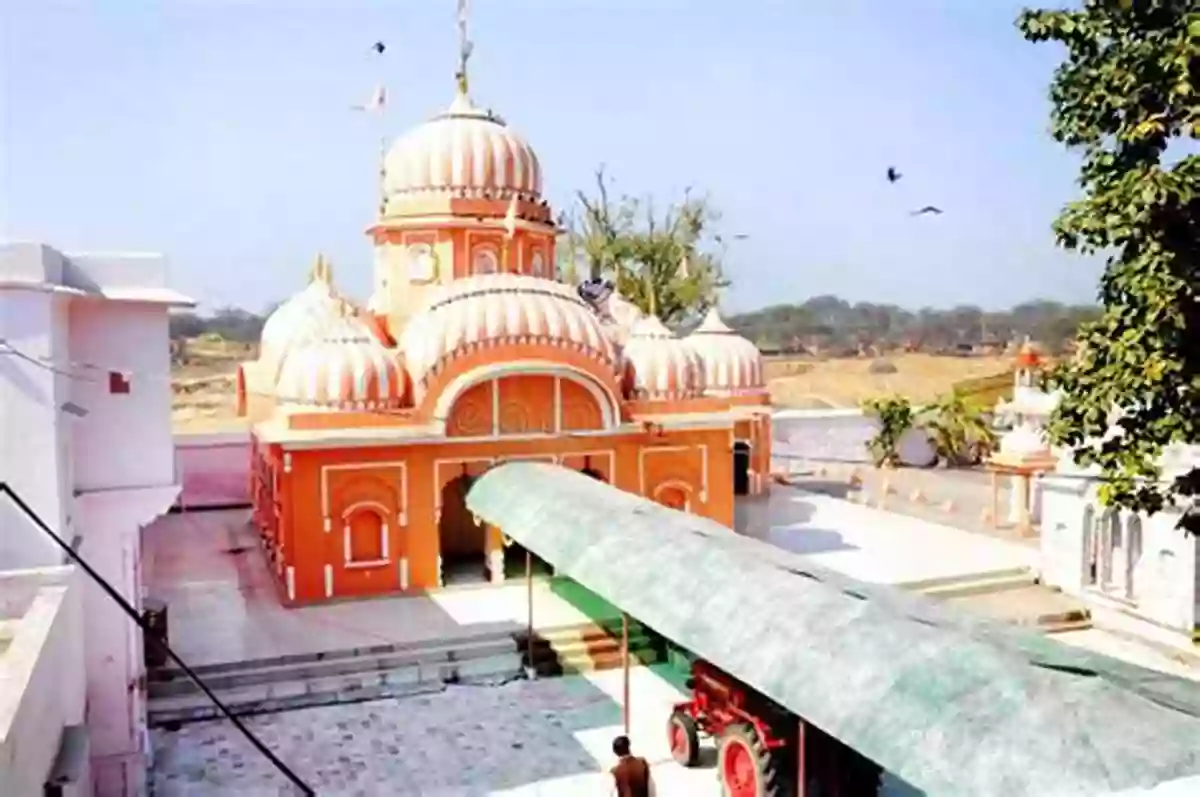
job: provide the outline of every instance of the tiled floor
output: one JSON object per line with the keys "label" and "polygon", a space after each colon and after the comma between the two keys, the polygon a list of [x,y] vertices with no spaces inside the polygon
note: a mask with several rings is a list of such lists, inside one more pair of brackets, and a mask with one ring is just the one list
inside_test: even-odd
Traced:
{"label": "tiled floor", "polygon": [[1017,568],[1035,566],[1038,550],[1008,541],[974,534],[943,524],[860,505],[826,494],[779,486],[765,498],[742,502],[736,515],[739,530],[780,547],[812,557],[818,563],[849,576],[868,582],[901,585],[936,579],[974,578]]}
{"label": "tiled floor", "polygon": [[[530,797],[609,795],[610,741],[622,731],[620,708],[621,671],[610,671],[582,676],[517,682],[499,688],[454,687],[438,695],[302,710],[249,719],[254,733],[321,795],[388,795]],[[156,763],[152,778],[156,797],[282,794],[287,781],[226,722],[210,722],[154,733]],[[720,793],[712,768],[683,769],[670,760],[663,729],[673,703],[680,699],[674,687],[645,667],[631,671],[631,736],[635,751],[651,761],[660,796],[704,797]]]}
{"label": "tiled floor", "polygon": [[[245,509],[169,515],[161,518],[143,531],[143,567],[147,594],[168,604],[168,638],[174,650],[190,664],[207,664],[402,642],[459,637],[492,631],[521,629],[527,625],[526,587],[522,581],[508,586],[449,590],[430,596],[370,600],[292,609],[281,606]],[[534,583],[534,621],[537,628],[586,623],[587,618],[553,594],[541,583]]]}

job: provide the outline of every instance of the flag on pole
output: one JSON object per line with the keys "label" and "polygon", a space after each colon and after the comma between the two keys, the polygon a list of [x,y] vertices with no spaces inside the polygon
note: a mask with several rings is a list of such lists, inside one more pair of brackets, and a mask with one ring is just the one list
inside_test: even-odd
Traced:
{"label": "flag on pole", "polygon": [[507,238],[512,239],[516,233],[517,210],[518,204],[517,195],[513,194],[504,221],[504,226]]}
{"label": "flag on pole", "polygon": [[370,113],[377,113],[383,111],[387,103],[387,96],[386,87],[380,84],[375,89],[367,103],[352,106],[352,110],[358,110]]}

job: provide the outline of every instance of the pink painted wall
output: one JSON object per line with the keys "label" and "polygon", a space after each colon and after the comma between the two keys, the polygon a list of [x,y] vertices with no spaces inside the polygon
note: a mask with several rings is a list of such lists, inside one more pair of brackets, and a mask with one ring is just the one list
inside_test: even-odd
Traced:
{"label": "pink painted wall", "polygon": [[250,505],[249,484],[250,437],[245,433],[175,435],[175,454],[178,477],[182,485],[180,500],[182,506],[188,509],[228,505]]}

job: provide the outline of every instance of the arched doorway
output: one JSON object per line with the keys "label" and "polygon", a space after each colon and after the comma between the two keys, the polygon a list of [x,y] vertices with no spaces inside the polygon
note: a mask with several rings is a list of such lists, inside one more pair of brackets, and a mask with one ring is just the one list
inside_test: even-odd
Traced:
{"label": "arched doorway", "polygon": [[749,443],[742,441],[734,442],[733,451],[733,468],[734,496],[740,496],[750,495],[750,487],[751,448]]}
{"label": "arched doorway", "polygon": [[440,493],[439,543],[444,584],[480,583],[488,580],[486,555],[487,541],[487,528],[485,524],[477,524],[472,514],[466,506],[466,496],[476,477],[464,473],[446,483]]}

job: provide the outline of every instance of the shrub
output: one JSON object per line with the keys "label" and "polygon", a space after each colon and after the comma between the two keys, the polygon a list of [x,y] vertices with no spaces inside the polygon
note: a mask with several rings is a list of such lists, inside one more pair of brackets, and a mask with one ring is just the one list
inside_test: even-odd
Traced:
{"label": "shrub", "polygon": [[877,434],[867,444],[876,465],[897,465],[900,461],[898,448],[901,437],[914,425],[915,415],[912,405],[908,400],[899,396],[863,401],[863,410],[878,419],[880,424]]}

